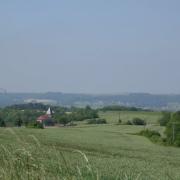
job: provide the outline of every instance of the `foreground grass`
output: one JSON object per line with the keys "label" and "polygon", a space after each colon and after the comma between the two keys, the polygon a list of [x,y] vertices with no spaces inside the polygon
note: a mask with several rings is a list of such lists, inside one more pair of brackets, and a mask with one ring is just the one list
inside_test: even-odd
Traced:
{"label": "foreground grass", "polygon": [[152,143],[146,138],[140,136],[132,135],[132,133],[137,133],[144,127],[128,126],[98,125],[100,126],[65,128],[56,128],[40,130],[36,129],[15,128],[11,129],[0,129],[0,179],[5,180],[38,179],[105,179],[109,180],[113,179],[132,180],[136,179],[141,180],[153,180],[180,179],[180,173],[179,169],[180,165],[180,149],[171,147],[160,146]]}

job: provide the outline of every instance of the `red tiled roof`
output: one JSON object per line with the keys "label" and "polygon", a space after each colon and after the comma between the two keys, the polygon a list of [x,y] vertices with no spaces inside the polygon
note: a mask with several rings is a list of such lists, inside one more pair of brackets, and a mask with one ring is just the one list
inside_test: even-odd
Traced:
{"label": "red tiled roof", "polygon": [[49,116],[47,115],[42,115],[36,119],[39,121],[43,121],[49,119]]}

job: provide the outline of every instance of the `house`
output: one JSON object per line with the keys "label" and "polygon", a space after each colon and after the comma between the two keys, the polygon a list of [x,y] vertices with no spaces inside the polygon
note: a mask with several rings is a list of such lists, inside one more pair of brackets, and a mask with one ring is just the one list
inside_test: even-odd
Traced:
{"label": "house", "polygon": [[51,108],[49,108],[45,115],[41,115],[41,116],[37,118],[37,122],[40,123],[42,123],[44,127],[45,126],[54,126],[54,122],[52,118],[52,113]]}

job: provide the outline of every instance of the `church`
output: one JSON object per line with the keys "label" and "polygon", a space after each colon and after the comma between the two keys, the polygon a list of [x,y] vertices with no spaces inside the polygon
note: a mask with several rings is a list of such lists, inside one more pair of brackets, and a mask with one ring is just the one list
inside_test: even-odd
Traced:
{"label": "church", "polygon": [[46,113],[47,114],[41,115],[41,116],[37,118],[37,122],[43,124],[43,126],[54,126],[54,122],[52,118],[52,111],[50,107],[49,108]]}

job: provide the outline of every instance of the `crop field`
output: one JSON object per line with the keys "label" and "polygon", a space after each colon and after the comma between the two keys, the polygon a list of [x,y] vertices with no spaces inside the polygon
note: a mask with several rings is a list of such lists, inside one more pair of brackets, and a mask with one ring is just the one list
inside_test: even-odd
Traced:
{"label": "crop field", "polygon": [[[180,165],[180,154],[179,149],[155,145],[146,138],[129,134],[137,132],[142,128],[140,127],[128,126],[113,126],[101,125],[99,126],[80,128],[66,128],[38,130],[30,129],[1,129],[0,137],[2,162],[0,166],[1,174],[2,179],[6,179],[13,177],[18,179],[22,176],[21,180],[29,175],[29,179],[38,177],[38,173],[42,179],[49,178],[61,179],[63,176],[68,177],[83,177],[91,179],[96,179],[97,177],[104,179],[126,178],[126,176],[130,179],[135,179],[137,176],[140,179],[157,179],[157,177],[162,177],[161,180],[170,177],[178,177],[180,175],[178,169]],[[88,161],[85,157],[82,153],[86,154]],[[21,174],[17,174],[18,171]]]}
{"label": "crop field", "polygon": [[0,179],[4,180],[9,179],[81,179],[113,179],[132,180],[136,179],[141,180],[153,180],[179,179],[180,175],[180,150],[177,148],[161,146],[150,142],[147,138],[132,134],[140,131],[143,127],[138,126],[116,125],[94,125],[94,126],[62,128],[37,129],[15,128],[0,129]]}

